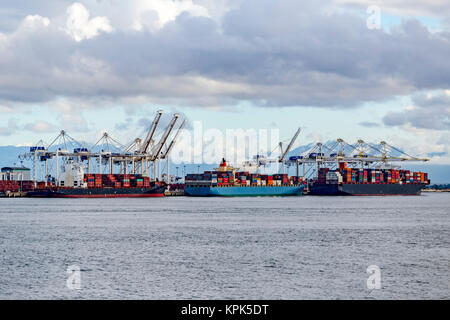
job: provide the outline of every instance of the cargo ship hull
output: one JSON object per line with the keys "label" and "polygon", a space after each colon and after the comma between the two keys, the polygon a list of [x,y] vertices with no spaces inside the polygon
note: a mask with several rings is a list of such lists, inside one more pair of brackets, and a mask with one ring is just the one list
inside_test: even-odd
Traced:
{"label": "cargo ship hull", "polygon": [[302,195],[304,187],[303,184],[299,186],[240,186],[218,187],[213,186],[209,187],[185,187],[185,194],[189,196],[221,196],[228,197],[251,196],[297,196]]}
{"label": "cargo ship hull", "polygon": [[420,195],[422,190],[427,184],[369,184],[371,183],[363,184],[359,183],[345,184],[326,184],[314,183],[309,186],[309,195],[342,195],[365,196],[400,195]]}
{"label": "cargo ship hull", "polygon": [[27,197],[61,198],[122,198],[131,197],[135,198],[140,197],[163,197],[167,187],[163,184],[162,186],[127,188],[51,188],[34,190],[27,193]]}

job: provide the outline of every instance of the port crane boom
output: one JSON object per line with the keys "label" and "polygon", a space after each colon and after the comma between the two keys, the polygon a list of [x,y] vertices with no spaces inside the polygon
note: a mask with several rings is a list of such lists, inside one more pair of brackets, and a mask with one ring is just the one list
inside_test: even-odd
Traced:
{"label": "port crane boom", "polygon": [[174,126],[180,114],[176,113],[173,117],[162,136],[162,137],[159,142],[152,150],[151,156],[149,160],[154,161],[159,158],[160,154],[161,151]]}
{"label": "port crane boom", "polygon": [[287,154],[288,154],[292,147],[299,135],[301,131],[301,127],[300,129],[299,127],[297,131],[291,140],[288,146],[284,152],[282,150],[282,154],[280,158],[279,157],[279,162],[283,162],[285,159]]}
{"label": "port crane boom", "polygon": [[158,110],[156,115],[149,129],[147,136],[144,141],[141,147],[140,153],[147,153],[148,148],[150,144],[156,129],[162,115],[162,110]]}
{"label": "port crane boom", "polygon": [[183,128],[186,122],[186,120],[183,120],[182,124],[181,124],[176,133],[174,137],[167,148],[167,149],[163,155],[161,155],[161,158],[164,159],[166,158],[171,150],[175,144],[178,137],[178,136]]}

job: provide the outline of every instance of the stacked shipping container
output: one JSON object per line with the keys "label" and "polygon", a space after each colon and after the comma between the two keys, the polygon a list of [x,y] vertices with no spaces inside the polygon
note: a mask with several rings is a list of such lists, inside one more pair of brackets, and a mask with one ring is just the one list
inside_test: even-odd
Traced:
{"label": "stacked shipping container", "polygon": [[[345,165],[347,164],[342,162],[339,166],[338,172],[341,174],[344,183],[368,183],[375,184],[382,183],[395,184],[412,183],[421,184],[428,183],[428,177],[427,173],[421,172],[412,172],[408,170],[380,169],[376,169],[350,168]],[[329,168],[320,168],[318,172],[317,183],[325,183],[327,173],[330,172]]]}
{"label": "stacked shipping container", "polygon": [[[406,183],[428,183],[428,178],[427,173],[421,172],[411,172],[408,170],[398,170],[388,169],[384,170],[376,169],[364,169],[342,168],[338,172],[342,175],[344,183],[370,183],[374,184],[379,183],[401,184]],[[320,183],[325,182],[327,170],[327,168],[319,169],[318,179],[316,180]]]}
{"label": "stacked shipping container", "polygon": [[114,188],[119,188],[142,187],[150,187],[150,178],[145,176],[140,175],[120,174],[85,174],[84,180],[87,184],[87,188],[101,188],[105,187]]}
{"label": "stacked shipping container", "polygon": [[6,193],[7,191],[11,192],[28,191],[33,189],[34,187],[34,182],[29,180],[23,181],[2,180],[1,182],[0,180],[0,193]]}
{"label": "stacked shipping container", "polygon": [[238,172],[234,173],[231,171],[206,171],[201,174],[187,174],[185,178],[186,182],[193,182],[200,185],[202,184],[222,187],[237,186],[273,186],[292,185],[303,184],[303,179],[296,177],[289,177],[288,174],[279,174],[269,175],[244,172]]}

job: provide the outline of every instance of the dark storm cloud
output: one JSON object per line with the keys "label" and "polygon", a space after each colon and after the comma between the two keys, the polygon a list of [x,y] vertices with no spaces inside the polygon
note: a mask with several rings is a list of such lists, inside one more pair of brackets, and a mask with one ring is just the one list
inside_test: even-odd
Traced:
{"label": "dark storm cloud", "polygon": [[[323,14],[320,9],[328,1],[303,3],[296,1],[247,0],[224,16],[221,23],[206,17],[196,17],[183,13],[158,31],[125,31],[119,30],[76,42],[54,24],[32,29],[20,25],[14,34],[6,34],[8,44],[2,47],[0,37],[0,100],[5,104],[16,102],[50,101],[56,97],[97,98],[114,100],[141,96],[156,103],[166,102],[182,106],[217,106],[235,104],[240,101],[249,101],[262,106],[328,106],[351,107],[366,101],[381,101],[420,90],[448,88],[450,84],[450,36],[448,32],[431,33],[416,20],[405,21],[389,33],[379,30],[368,30],[365,19],[348,13],[334,14]],[[384,123],[400,123],[392,114]],[[145,16],[153,17],[155,13],[147,12]]]}

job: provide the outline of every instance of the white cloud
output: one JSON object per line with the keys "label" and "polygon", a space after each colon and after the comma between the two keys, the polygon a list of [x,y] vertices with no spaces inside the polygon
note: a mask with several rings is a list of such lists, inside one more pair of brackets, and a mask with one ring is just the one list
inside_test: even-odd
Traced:
{"label": "white cloud", "polygon": [[403,16],[418,15],[438,16],[450,9],[450,5],[448,0],[417,0],[413,1],[409,0],[340,0],[333,0],[338,5],[347,5],[358,6],[366,8],[371,5],[375,5],[381,8],[381,13],[386,12],[392,14]]}
{"label": "white cloud", "polygon": [[24,127],[26,130],[38,133],[46,133],[53,132],[55,131],[55,127],[51,124],[46,121],[44,121],[40,120],[35,122],[26,124]]}
{"label": "white cloud", "polygon": [[412,100],[412,105],[406,106],[403,112],[389,112],[384,116],[383,121],[386,125],[394,126],[409,125],[417,129],[442,130],[448,131],[450,128],[450,96],[445,92],[448,90],[442,90],[435,92],[430,92],[413,95]]}
{"label": "white cloud", "polygon": [[447,130],[440,132],[433,130],[413,127],[411,124],[407,123],[398,128],[403,131],[403,134],[392,134],[388,137],[387,141],[391,144],[398,147],[407,153],[413,156],[430,159],[433,164],[450,164],[450,147],[449,140],[450,136]]}
{"label": "white cloud", "polygon": [[19,147],[28,147],[33,146],[36,144],[32,142],[25,142],[23,143],[17,144],[14,146]]}
{"label": "white cloud", "polygon": [[[267,106],[339,106],[352,107],[366,101],[377,101],[399,95],[406,95],[419,88],[436,88],[448,81],[448,42],[432,37],[419,22],[404,23],[402,32],[389,34],[368,31],[361,18],[350,14],[330,16],[322,15],[316,7],[320,4],[310,4],[304,8],[293,0],[280,3],[269,1],[246,1],[239,7],[226,13],[221,24],[207,17],[209,13],[204,6],[215,8],[205,0],[200,5],[191,0],[179,1],[134,1],[129,10],[134,9],[138,19],[149,12],[157,13],[156,21],[164,26],[154,32],[125,30],[123,25],[118,22],[123,6],[114,7],[115,2],[103,2],[87,1],[74,3],[57,17],[32,16],[28,17],[15,32],[0,37],[0,105],[7,106],[19,102],[49,102],[59,98],[109,100],[113,102],[140,99],[155,103],[223,108],[246,102]],[[108,38],[101,35],[105,32],[113,32],[109,18],[120,26]],[[403,57],[414,52],[413,61],[423,61],[418,65]],[[26,25],[32,26],[33,33],[23,33]],[[67,9],[67,28],[61,18]],[[130,12],[126,11],[123,20],[130,20]],[[427,47],[433,54],[417,49]],[[261,4],[261,9],[254,11],[256,3]]]}
{"label": "white cloud", "polygon": [[133,27],[137,30],[142,30],[143,28],[153,30],[159,29],[164,26],[167,22],[175,20],[175,18],[183,12],[187,12],[193,16],[199,16],[210,17],[208,10],[204,7],[193,3],[192,0],[171,1],[163,0],[154,0],[150,1],[144,0],[139,0],[135,2],[134,11],[134,20]]}
{"label": "white cloud", "polygon": [[27,28],[33,30],[48,26],[50,25],[50,21],[47,17],[43,17],[38,15],[29,15],[23,20],[22,24],[22,28]]}
{"label": "white cloud", "polygon": [[73,3],[67,10],[68,15],[67,22],[67,32],[78,42],[84,39],[88,39],[92,38],[96,36],[102,31],[108,33],[112,32],[113,30],[107,17],[97,17],[89,19],[90,14],[88,10],[80,3]]}

